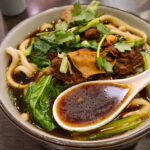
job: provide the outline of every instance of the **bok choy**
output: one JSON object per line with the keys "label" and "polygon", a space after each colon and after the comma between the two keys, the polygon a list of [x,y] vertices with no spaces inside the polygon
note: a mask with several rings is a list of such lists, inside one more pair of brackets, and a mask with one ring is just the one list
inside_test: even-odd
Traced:
{"label": "bok choy", "polygon": [[27,108],[28,111],[30,115],[38,124],[41,127],[47,131],[52,131],[55,127],[54,123],[52,122],[52,118],[50,110],[51,109],[50,100],[50,95],[52,77],[50,76],[45,75],[36,83],[34,82],[30,84],[24,97]]}
{"label": "bok choy", "polygon": [[106,138],[112,137],[112,136],[120,134],[133,129],[137,127],[142,124],[143,121],[142,120],[139,115],[134,115],[118,120],[114,120],[116,121],[111,122],[99,129],[96,130],[98,131],[92,131],[89,133],[73,133],[72,135],[75,140],[94,140]]}

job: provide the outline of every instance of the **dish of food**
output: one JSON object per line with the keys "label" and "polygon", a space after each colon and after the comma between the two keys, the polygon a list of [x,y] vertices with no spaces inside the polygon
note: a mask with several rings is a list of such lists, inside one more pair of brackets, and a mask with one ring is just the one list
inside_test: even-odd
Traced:
{"label": "dish of food", "polygon": [[150,88],[148,87],[138,94],[124,111],[113,121],[99,129],[85,133],[75,132],[69,132],[59,127],[53,118],[52,109],[54,101],[59,94],[66,89],[76,84],[83,82],[96,80],[117,79],[127,78],[138,74],[150,68],[150,55],[149,53],[150,47],[147,42],[147,35],[142,31],[131,26],[122,20],[110,14],[99,15],[98,13],[99,1],[93,1],[84,9],[81,8],[80,3],[75,3],[73,7],[68,8],[61,14],[59,19],[48,23],[45,23],[23,41],[16,47],[10,47],[6,48],[6,51],[11,57],[6,73],[6,77],[8,85],[8,91],[12,100],[24,119],[50,134],[60,137],[76,140],[83,140],[85,141],[102,139],[125,133],[126,132],[140,126],[144,121],[148,119],[150,111],[150,103],[148,102],[150,95]]}

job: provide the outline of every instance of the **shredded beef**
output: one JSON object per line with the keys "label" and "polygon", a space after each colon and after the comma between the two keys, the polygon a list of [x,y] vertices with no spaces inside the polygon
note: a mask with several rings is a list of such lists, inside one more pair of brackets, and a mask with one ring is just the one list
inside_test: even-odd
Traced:
{"label": "shredded beef", "polygon": [[143,67],[143,58],[141,54],[140,53],[140,49],[135,49],[131,51],[130,52],[120,53],[117,58],[117,63],[115,71],[116,74],[120,76],[123,75],[128,75],[133,74],[135,73],[137,68]]}

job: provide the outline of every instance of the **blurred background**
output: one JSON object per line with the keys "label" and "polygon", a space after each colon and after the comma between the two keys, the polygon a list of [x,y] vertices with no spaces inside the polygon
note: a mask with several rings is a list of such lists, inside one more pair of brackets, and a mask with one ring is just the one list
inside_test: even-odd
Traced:
{"label": "blurred background", "polygon": [[[47,9],[60,6],[73,4],[76,0],[0,0],[0,44],[4,38],[9,31],[10,30],[16,25],[23,20],[27,18],[35,15]],[[23,133],[8,120],[1,110],[0,111],[0,150],[35,150],[33,149],[40,150],[45,150],[38,142]],[[150,22],[150,0],[101,0],[101,4],[104,5],[121,9],[135,14]],[[147,136],[141,140],[138,144],[133,146],[133,147],[128,148],[128,150],[150,150],[150,136]],[[90,2],[92,0],[80,0],[81,4],[86,4]]]}

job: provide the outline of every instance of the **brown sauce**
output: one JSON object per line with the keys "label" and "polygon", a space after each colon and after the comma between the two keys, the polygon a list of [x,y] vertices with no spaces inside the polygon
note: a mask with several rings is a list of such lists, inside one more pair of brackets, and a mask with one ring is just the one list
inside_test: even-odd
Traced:
{"label": "brown sauce", "polygon": [[74,126],[80,126],[89,125],[97,122],[98,121],[105,119],[107,117],[117,109],[120,105],[126,98],[130,90],[130,89],[127,85],[111,84],[110,83],[106,84],[101,84],[97,83],[95,84],[83,85],[80,87],[74,89],[66,94],[59,102],[57,108],[57,112],[62,122]]}

